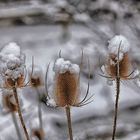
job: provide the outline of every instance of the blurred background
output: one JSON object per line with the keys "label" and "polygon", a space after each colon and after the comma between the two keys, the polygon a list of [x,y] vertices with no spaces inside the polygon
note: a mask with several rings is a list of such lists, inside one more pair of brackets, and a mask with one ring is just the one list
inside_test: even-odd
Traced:
{"label": "blurred background", "polygon": [[[77,140],[110,140],[111,138],[113,117],[115,94],[115,86],[114,82],[108,80],[103,77],[99,76],[101,66],[105,63],[107,52],[108,40],[117,34],[121,34],[127,37],[131,45],[130,58],[132,65],[132,70],[140,69],[140,1],[138,0],[0,0],[0,48],[11,41],[17,42],[21,47],[26,56],[26,60],[27,68],[32,62],[32,56],[34,56],[34,63],[42,68],[44,76],[46,71],[48,63],[51,62],[49,73],[49,78],[48,82],[49,94],[53,94],[51,87],[53,83],[52,72],[53,63],[59,55],[61,49],[61,56],[68,60],[70,60],[74,63],[79,64],[81,63],[81,48],[84,49],[83,67],[81,75],[81,99],[86,94],[88,75],[87,57],[89,57],[90,63],[90,95],[94,94],[93,102],[85,106],[76,108],[72,108],[72,116],[74,139]],[[121,90],[119,111],[117,135],[117,140],[140,140],[140,96],[139,79],[136,79],[128,81],[121,81]],[[45,134],[45,140],[67,140],[67,127],[64,108],[48,107],[42,100],[41,104],[43,117],[43,126]],[[29,132],[38,127],[38,119],[37,108],[38,104],[37,93],[38,91],[34,88],[26,87],[17,91],[20,97],[23,114]],[[5,112],[2,101],[3,99],[1,93],[0,118],[0,140],[14,140],[18,139],[16,133],[11,114]],[[43,96],[46,92],[44,86],[43,86],[38,89]],[[37,138],[33,137],[32,139],[38,140]]]}

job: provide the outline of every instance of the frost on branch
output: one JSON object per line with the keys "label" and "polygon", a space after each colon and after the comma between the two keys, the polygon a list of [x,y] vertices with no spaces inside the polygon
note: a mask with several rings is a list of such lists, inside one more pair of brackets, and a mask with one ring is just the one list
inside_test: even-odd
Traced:
{"label": "frost on branch", "polygon": [[79,73],[80,69],[78,65],[77,64],[73,64],[69,61],[66,61],[62,58],[60,58],[56,60],[54,67],[54,72],[57,73],[64,73],[68,71],[73,74],[75,74]]}
{"label": "frost on branch", "polygon": [[20,45],[19,47],[15,42],[12,42],[10,43],[3,47],[3,48],[0,53],[0,61],[1,65],[0,68],[0,72],[2,76],[2,78],[5,82],[6,81],[10,79],[12,81],[13,79],[13,81],[17,80],[22,77],[22,79],[24,75],[24,71],[25,65],[24,66],[25,60],[25,55],[21,53]]}
{"label": "frost on branch", "polygon": [[128,41],[124,36],[120,35],[116,35],[116,36],[112,38],[109,42],[108,50],[110,54],[113,54],[117,56],[118,54],[118,50],[119,52],[119,60],[122,60],[123,59],[123,55],[129,51],[130,47],[130,45]]}

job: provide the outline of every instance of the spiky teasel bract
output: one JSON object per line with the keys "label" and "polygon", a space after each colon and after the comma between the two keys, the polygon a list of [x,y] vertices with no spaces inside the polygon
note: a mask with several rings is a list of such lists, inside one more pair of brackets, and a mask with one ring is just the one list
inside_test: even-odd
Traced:
{"label": "spiky teasel bract", "polygon": [[135,77],[131,77],[134,71],[130,72],[131,68],[131,66],[129,58],[129,51],[130,47],[129,43],[125,37],[121,35],[117,35],[109,41],[108,52],[108,60],[106,64],[104,66],[104,70],[102,70],[103,74],[104,75],[100,75],[106,78],[108,78],[114,80],[118,77],[122,80],[127,80],[132,79]]}
{"label": "spiky teasel bract", "polygon": [[[67,106],[80,107],[85,105],[91,102],[93,102],[89,100],[93,97],[93,95],[89,97],[88,98],[89,90],[89,79],[87,85],[88,85],[86,93],[84,98],[80,101],[80,72],[81,72],[80,68],[77,64],[73,64],[69,61],[66,61],[62,58],[60,58],[55,61],[55,63],[53,69],[55,73],[54,77],[53,94],[54,99],[57,107],[63,107]],[[48,69],[47,71],[46,76],[46,85],[47,83],[48,73]],[[50,97],[50,95],[48,95],[48,100]],[[48,92],[48,86],[47,89],[47,94]],[[49,66],[48,67],[49,69]]]}
{"label": "spiky teasel bract", "polygon": [[[79,102],[80,94],[80,67],[76,64],[74,64],[69,61],[67,61],[62,58],[59,58],[55,61],[53,69],[54,73],[54,83],[53,90],[55,103],[57,107],[64,107],[66,112],[68,128],[69,132],[69,136],[70,140],[73,140],[72,128],[71,117],[71,107],[81,107],[93,101],[88,101],[92,98],[93,94],[91,97],[88,97],[89,91],[89,80],[88,82],[88,86],[86,94],[84,98],[80,101]],[[47,79],[48,77],[46,73],[46,75],[46,85],[47,85]],[[46,86],[47,92],[48,94],[48,87]],[[50,95],[48,95],[48,98],[50,98]],[[48,69],[47,68],[47,72],[48,74]]]}

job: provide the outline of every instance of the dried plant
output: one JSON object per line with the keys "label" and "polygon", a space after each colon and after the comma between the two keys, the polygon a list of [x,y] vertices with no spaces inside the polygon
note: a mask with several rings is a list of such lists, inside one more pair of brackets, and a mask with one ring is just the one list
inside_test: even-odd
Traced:
{"label": "dried plant", "polygon": [[39,124],[39,126],[40,124],[39,129],[37,129],[33,130],[33,136],[35,136],[39,138],[39,140],[44,140],[44,136],[43,132],[44,134],[43,127],[42,117],[41,102],[41,95],[39,89],[40,87],[44,85],[44,83],[42,79],[43,79],[43,73],[41,67],[37,65],[32,65],[31,67],[30,65],[28,72],[29,72],[29,76],[30,82],[31,87],[34,87],[36,90],[38,101],[38,112]]}
{"label": "dried plant", "polygon": [[10,92],[6,93],[3,93],[3,97],[2,95],[3,99],[3,106],[6,110],[7,113],[11,113],[12,119],[15,126],[16,131],[18,138],[18,139],[22,140],[21,134],[19,130],[19,128],[17,122],[16,115],[15,114],[17,111],[17,106],[15,100],[15,99],[12,92],[8,93]]}
{"label": "dried plant", "polygon": [[134,71],[129,74],[130,70],[130,63],[128,55],[129,48],[129,44],[127,40],[124,36],[120,35],[115,37],[109,41],[108,52],[109,50],[109,55],[107,64],[104,66],[103,75],[100,76],[102,76],[109,79],[114,80],[116,83],[116,96],[115,107],[114,118],[113,125],[112,140],[115,140],[116,131],[117,123],[118,112],[119,104],[120,86],[121,79],[122,80],[126,80],[133,79],[136,77],[132,77],[132,75]]}
{"label": "dried plant", "polygon": [[[11,107],[15,107],[12,109],[16,109],[18,113],[21,124],[25,134],[27,140],[29,140],[29,136],[23,119],[22,112],[20,106],[17,90],[17,88],[20,88],[26,86],[26,84],[24,84],[25,80],[25,61],[25,55],[21,53],[20,47],[15,43],[13,42],[11,42],[2,49],[0,53],[1,59],[0,59],[2,66],[0,67],[1,77],[3,80],[3,84],[4,86],[2,88],[10,90],[12,90],[13,94],[14,97],[16,102],[16,106],[14,106],[10,101],[10,105],[7,101],[7,106]],[[9,98],[8,96],[7,99]]]}
{"label": "dried plant", "polygon": [[[84,98],[80,101],[79,102],[80,90],[80,68],[77,64],[73,64],[69,61],[66,61],[62,58],[60,58],[56,60],[54,65],[54,69],[53,69],[55,73],[54,80],[54,85],[53,89],[54,95],[54,99],[57,107],[64,107],[66,112],[68,128],[69,132],[69,136],[70,140],[73,140],[73,136],[71,118],[71,107],[81,107],[93,101],[91,100],[90,100],[93,96],[88,97],[89,91],[89,80],[88,82],[88,86],[86,94]],[[46,85],[47,85],[48,72],[48,68],[47,70],[46,79]],[[47,86],[46,86],[47,92],[48,94],[48,90]],[[48,95],[48,98],[50,98],[50,95]]]}

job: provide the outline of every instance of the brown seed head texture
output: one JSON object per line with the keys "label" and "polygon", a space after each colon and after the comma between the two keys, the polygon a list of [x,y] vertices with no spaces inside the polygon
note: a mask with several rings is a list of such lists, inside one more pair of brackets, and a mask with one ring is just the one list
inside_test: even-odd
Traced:
{"label": "brown seed head texture", "polygon": [[67,106],[71,106],[77,103],[79,91],[77,90],[79,90],[79,86],[78,79],[76,74],[73,74],[68,71],[67,72],[60,74],[59,73],[56,77],[56,83],[54,91],[55,89],[55,98],[57,105],[62,107]]}
{"label": "brown seed head texture", "polygon": [[[129,69],[130,65],[129,60],[128,53],[124,53],[123,58],[123,59],[119,61],[119,75],[121,79],[126,80],[128,77],[129,73]],[[107,68],[107,72],[109,76],[111,76],[114,80],[117,76],[117,64],[116,55],[112,54],[110,54],[109,57]],[[112,60],[113,64],[111,62]]]}
{"label": "brown seed head texture", "polygon": [[31,86],[36,87],[43,85],[42,84],[42,82],[40,78],[32,78],[32,76],[30,82]]}
{"label": "brown seed head texture", "polygon": [[19,88],[24,86],[24,82],[25,80],[23,75],[14,80],[11,78],[9,78],[5,79],[5,87],[7,88],[11,88],[15,87],[15,86]]}
{"label": "brown seed head texture", "polygon": [[8,88],[13,88],[15,85],[15,81],[13,79],[9,78],[7,79],[5,79],[5,87]]}
{"label": "brown seed head texture", "polygon": [[8,95],[4,95],[3,98],[3,102],[4,106],[8,111],[9,112],[13,112],[17,111],[17,106],[13,96],[13,94],[6,94]]}
{"label": "brown seed head texture", "polygon": [[23,87],[24,85],[25,78],[22,74],[22,76],[18,77],[17,82],[17,87]]}

